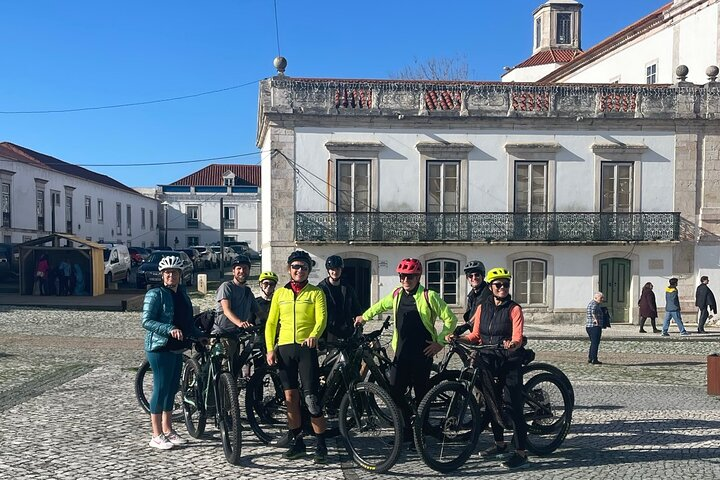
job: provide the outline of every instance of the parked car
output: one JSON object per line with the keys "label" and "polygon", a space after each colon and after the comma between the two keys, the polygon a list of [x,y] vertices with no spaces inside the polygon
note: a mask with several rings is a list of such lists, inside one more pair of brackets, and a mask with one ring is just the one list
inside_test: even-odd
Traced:
{"label": "parked car", "polygon": [[118,244],[106,244],[103,253],[105,265],[104,270],[106,288],[111,283],[122,282],[126,282],[129,277],[132,261],[128,248],[124,245]]}
{"label": "parked car", "polygon": [[241,255],[245,255],[253,262],[257,262],[261,261],[261,257],[260,253],[247,246],[244,246],[240,244],[235,245],[231,245],[229,248],[233,250],[236,254]]}
{"label": "parked car", "polygon": [[216,255],[214,251],[208,246],[193,246],[200,253],[200,257],[206,269],[212,268],[216,267],[219,263],[219,259]]}
{"label": "parked car", "polygon": [[203,260],[201,259],[201,255],[199,251],[195,248],[186,248],[179,251],[185,252],[189,257],[193,263],[195,269],[198,270],[204,268]]}
{"label": "parked car", "polygon": [[181,281],[189,286],[192,285],[194,276],[194,266],[188,255],[184,251],[162,250],[157,250],[152,252],[148,258],[138,269],[136,276],[136,284],[137,288],[145,288],[154,286],[158,286],[162,284],[162,278],[158,268],[159,263],[162,258],[166,256],[173,256],[180,257],[183,264],[182,268]]}
{"label": "parked car", "polygon": [[144,248],[140,247],[129,247],[128,250],[131,256],[132,266],[136,266],[144,262],[150,255],[150,251]]}
{"label": "parked car", "polygon": [[[222,255],[223,261],[225,265],[229,265],[232,261],[238,254],[233,250],[230,247],[224,246],[224,255]],[[218,258],[221,258],[221,251],[220,246],[213,246],[209,247],[214,251]]]}

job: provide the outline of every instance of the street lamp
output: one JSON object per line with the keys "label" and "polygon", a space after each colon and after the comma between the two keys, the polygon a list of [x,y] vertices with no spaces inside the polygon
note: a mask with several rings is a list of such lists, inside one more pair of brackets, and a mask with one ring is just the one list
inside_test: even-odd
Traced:
{"label": "street lamp", "polygon": [[167,247],[168,225],[168,209],[169,203],[166,201],[164,201],[160,204],[163,206],[164,212],[164,229],[163,242],[162,247],[166,248]]}

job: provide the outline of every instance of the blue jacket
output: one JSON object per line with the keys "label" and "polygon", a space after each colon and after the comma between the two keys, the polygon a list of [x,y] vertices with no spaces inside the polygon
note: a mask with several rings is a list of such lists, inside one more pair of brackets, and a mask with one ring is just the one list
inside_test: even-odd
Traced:
{"label": "blue jacket", "polygon": [[665,293],[666,301],[666,306],[665,311],[671,312],[680,311],[680,305],[678,295],[678,290],[673,287],[666,287]]}
{"label": "blue jacket", "polygon": [[[144,346],[145,351],[154,351],[166,345],[171,331],[177,327],[173,324],[174,308],[173,301],[171,292],[166,287],[158,287],[148,291],[145,297],[144,301],[141,325],[146,331]],[[206,335],[193,324],[191,319],[187,322],[192,331],[186,331],[182,328],[184,336],[202,337]],[[178,291],[182,296],[188,305],[188,311],[192,312],[192,306],[191,301],[184,286],[179,284]]]}

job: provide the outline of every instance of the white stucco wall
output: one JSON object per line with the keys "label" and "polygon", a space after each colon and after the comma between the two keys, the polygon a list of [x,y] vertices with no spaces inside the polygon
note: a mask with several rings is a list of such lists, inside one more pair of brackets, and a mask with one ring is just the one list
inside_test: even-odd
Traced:
{"label": "white stucco wall", "polygon": [[538,65],[529,67],[515,68],[501,76],[501,80],[504,82],[534,82],[547,75],[564,64],[552,63],[550,64]]}
{"label": "white stucco wall", "polygon": [[704,71],[711,65],[718,65],[720,56],[718,44],[719,5],[716,3],[676,22],[666,24],[664,28],[645,35],[609,54],[582,69],[572,73],[562,79],[561,83],[605,83],[614,81],[619,77],[619,83],[638,84],[646,83],[646,65],[657,60],[657,83],[669,84],[676,82],[675,67],[682,64],[689,67],[688,81],[702,85],[708,81]]}

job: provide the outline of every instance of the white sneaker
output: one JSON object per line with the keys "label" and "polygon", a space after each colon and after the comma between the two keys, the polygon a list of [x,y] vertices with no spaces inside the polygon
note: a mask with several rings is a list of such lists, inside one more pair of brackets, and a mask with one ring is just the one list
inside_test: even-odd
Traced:
{"label": "white sneaker", "polygon": [[164,434],[160,434],[160,435],[156,437],[152,437],[149,443],[149,446],[159,449],[164,450],[170,449],[174,447],[174,445]]}
{"label": "white sneaker", "polygon": [[176,445],[183,445],[187,443],[187,440],[179,436],[175,430],[171,430],[169,433],[165,433],[163,434],[165,437],[171,444]]}

